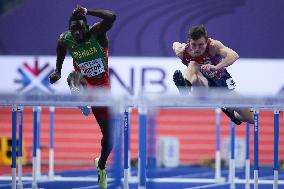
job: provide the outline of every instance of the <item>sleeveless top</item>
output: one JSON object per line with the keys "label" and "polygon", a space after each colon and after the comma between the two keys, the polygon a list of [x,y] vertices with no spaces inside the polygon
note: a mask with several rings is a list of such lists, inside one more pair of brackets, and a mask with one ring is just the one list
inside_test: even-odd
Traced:
{"label": "sleeveless top", "polygon": [[[183,53],[182,63],[187,66],[192,61],[194,61],[201,65],[209,64],[216,65],[222,60],[222,56],[218,54],[217,54],[214,56],[212,56],[209,52],[209,46],[212,40],[208,39],[207,46],[205,51],[201,56],[195,57],[192,56],[187,52],[189,48],[190,50],[190,45],[189,43],[187,44]],[[227,68],[222,68],[220,69],[215,71],[207,72],[200,70],[201,72],[206,78],[214,80],[217,80],[224,76],[229,76],[229,74],[226,69]]]}
{"label": "sleeveless top", "polygon": [[91,37],[86,41],[81,43],[77,43],[69,30],[68,32],[64,33],[63,38],[64,44],[66,44],[68,51],[73,59],[73,63],[75,70],[79,70],[86,80],[92,85],[109,85],[108,68],[108,54],[107,48],[104,49],[97,40],[95,36],[91,35]]}

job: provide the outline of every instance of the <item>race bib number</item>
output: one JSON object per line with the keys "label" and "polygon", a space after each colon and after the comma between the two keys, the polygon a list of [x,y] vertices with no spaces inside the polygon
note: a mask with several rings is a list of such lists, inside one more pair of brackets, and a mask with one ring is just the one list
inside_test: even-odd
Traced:
{"label": "race bib number", "polygon": [[231,90],[236,88],[236,85],[232,78],[228,78],[226,81],[226,83],[228,87],[228,89],[230,89]]}
{"label": "race bib number", "polygon": [[79,67],[83,76],[90,77],[92,77],[100,75],[100,74],[105,72],[105,69],[102,61],[101,58],[100,58],[90,61],[79,64]]}

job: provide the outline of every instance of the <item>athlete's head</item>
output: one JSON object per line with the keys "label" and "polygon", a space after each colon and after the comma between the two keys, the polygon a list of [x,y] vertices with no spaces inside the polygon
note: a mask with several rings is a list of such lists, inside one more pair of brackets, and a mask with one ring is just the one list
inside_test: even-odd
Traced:
{"label": "athlete's head", "polygon": [[202,25],[198,26],[196,26],[191,28],[188,34],[189,42],[193,52],[194,56],[198,56],[202,55],[205,51],[207,46],[208,35],[206,30],[204,26]]}
{"label": "athlete's head", "polygon": [[88,29],[87,21],[85,16],[80,14],[72,14],[69,20],[69,30],[70,30],[72,35],[77,42],[81,42],[85,40]]}

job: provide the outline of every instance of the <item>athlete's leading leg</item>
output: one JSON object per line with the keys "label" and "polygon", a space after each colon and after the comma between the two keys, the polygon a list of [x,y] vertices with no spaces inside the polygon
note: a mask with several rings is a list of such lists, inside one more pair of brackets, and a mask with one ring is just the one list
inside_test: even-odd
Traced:
{"label": "athlete's leading leg", "polygon": [[173,80],[178,89],[181,94],[188,94],[189,91],[191,91],[191,87],[193,86],[202,87],[208,87],[208,81],[203,75],[200,71],[200,69],[198,63],[195,62],[191,62],[188,66],[183,75],[180,70],[177,70],[175,71],[173,76]]}
{"label": "athlete's leading leg", "polygon": [[192,85],[193,86],[200,87],[204,87],[208,88],[208,81],[200,71],[200,67],[198,63],[193,61],[188,65],[184,73],[184,78],[189,81]]}
{"label": "athlete's leading leg", "polygon": [[[67,80],[67,82],[69,87],[72,94],[78,94],[83,92],[84,91],[87,84],[86,80],[83,77],[81,73],[74,71],[73,71],[68,75]],[[83,115],[88,116],[90,113],[90,107],[88,106],[79,106],[78,108],[80,109],[83,114]]]}
{"label": "athlete's leading leg", "polygon": [[173,80],[175,84],[178,89],[180,94],[184,95],[188,95],[191,90],[191,88],[192,84],[187,80],[184,78],[182,72],[180,70],[176,70],[173,75]]}

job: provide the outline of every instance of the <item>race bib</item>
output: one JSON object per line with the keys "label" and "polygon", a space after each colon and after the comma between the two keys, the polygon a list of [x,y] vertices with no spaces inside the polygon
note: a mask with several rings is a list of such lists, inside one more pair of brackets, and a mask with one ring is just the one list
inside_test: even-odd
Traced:
{"label": "race bib", "polygon": [[100,58],[90,61],[79,64],[79,67],[83,76],[90,77],[92,77],[100,75],[100,74],[105,72],[105,69],[102,61],[101,58]]}

